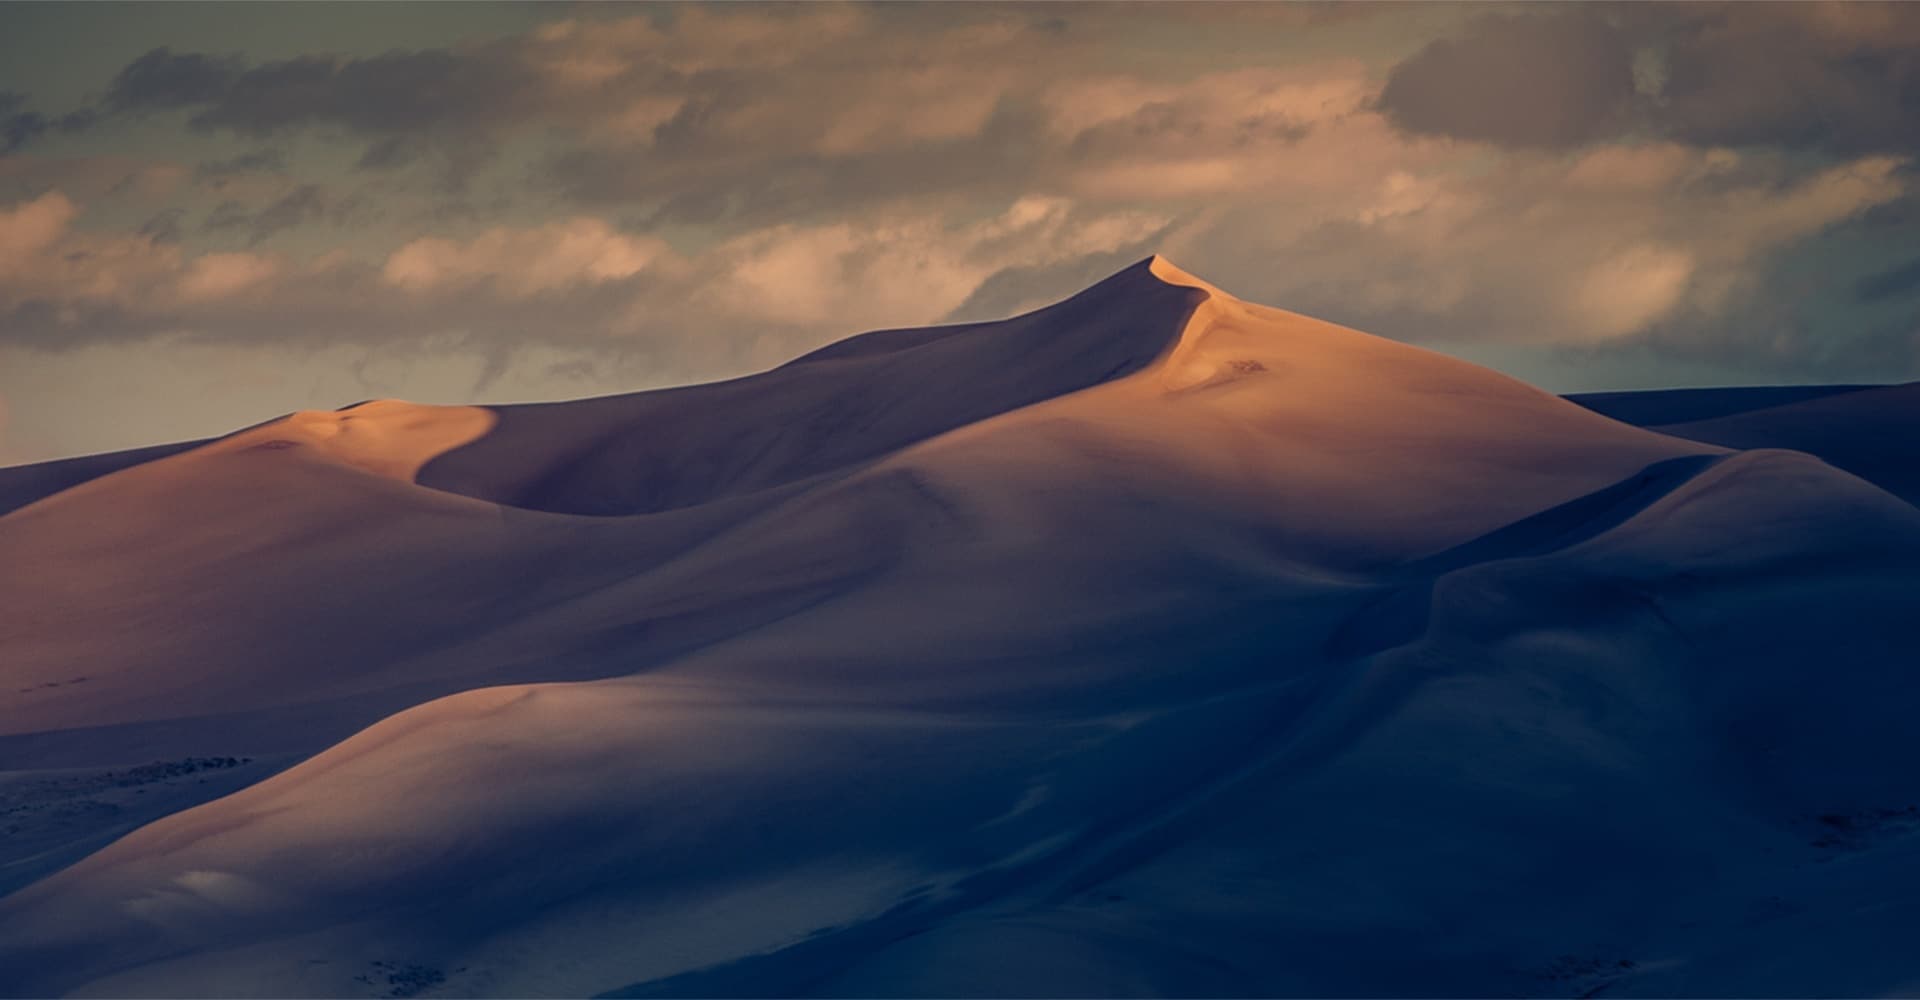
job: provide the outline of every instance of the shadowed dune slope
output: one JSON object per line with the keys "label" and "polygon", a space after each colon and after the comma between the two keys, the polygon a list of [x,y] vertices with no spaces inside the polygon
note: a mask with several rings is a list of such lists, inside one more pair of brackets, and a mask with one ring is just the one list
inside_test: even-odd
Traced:
{"label": "shadowed dune slope", "polygon": [[1920,463],[1914,462],[1914,441],[1920,438],[1920,383],[1882,386],[1812,386],[1682,390],[1581,395],[1568,398],[1604,414],[1670,435],[1735,449],[1778,448],[1807,452],[1913,503],[1920,503]]}
{"label": "shadowed dune slope", "polygon": [[[437,455],[417,477],[423,485],[514,506],[579,514],[629,514],[686,506],[778,485],[841,468],[981,418],[1124,375],[1154,360],[1173,343],[1199,296],[1194,289],[1153,280],[1145,261],[1057,305],[1006,321],[937,328],[876,331],[839,341],[772,371],[725,382],[565,402],[492,406],[493,426],[480,439]],[[0,515],[93,479],[209,443],[191,441],[0,470]],[[322,411],[307,411],[282,420],[327,420]],[[347,415],[391,401],[374,401],[335,411]]]}
{"label": "shadowed dune slope", "polygon": [[[924,534],[1017,535],[1051,494],[1076,504],[1159,510],[1206,533],[1239,524],[1286,558],[1356,570],[1445,547],[1696,446],[1626,427],[1468,363],[1231,298],[1155,259],[1129,269],[1060,305],[1001,324],[859,338],[750,380],[524,411],[375,402],[336,412],[308,411],[85,483],[0,518],[0,558],[21,570],[0,582],[5,679],[18,696],[0,707],[0,742],[20,755],[59,754],[61,731],[103,727],[150,753],[172,744],[145,724],[168,722],[196,747],[265,711],[341,702],[340,720],[398,707],[380,692],[443,693],[480,682],[591,677],[632,670],[827,598],[890,568]],[[423,488],[441,462],[500,448],[498,481]],[[587,519],[472,499],[493,489],[575,510],[646,502],[656,513]],[[272,727],[275,752],[299,749],[292,725]],[[1008,482],[1031,482],[1033,494],[1003,495]]]}
{"label": "shadowed dune slope", "polygon": [[1566,396],[1569,400],[1607,416],[1637,426],[1648,427],[1714,419],[1752,411],[1878,387],[1871,385],[1841,385],[1740,386],[1582,393]]}
{"label": "shadowed dune slope", "polygon": [[494,407],[500,423],[484,438],[435,458],[419,479],[425,485],[521,507],[581,514],[630,514],[684,507],[832,472],[975,421],[1126,375],[1147,365],[1171,347],[1200,296],[1192,288],[1156,281],[1143,262],[1057,305],[1012,320],[929,330],[878,331],[843,341],[768,372],[722,383],[562,403]]}
{"label": "shadowed dune slope", "polygon": [[1658,426],[1662,433],[1732,448],[1783,448],[1805,452],[1873,483],[1913,503],[1920,504],[1920,462],[1916,462],[1914,442],[1920,439],[1920,382],[1862,390],[1705,420]]}
{"label": "shadowed dune slope", "polygon": [[[1237,299],[1154,257],[1053,308],[998,324],[869,334],[735,383],[539,407],[448,408],[381,402],[360,413],[305,414],[89,481],[0,518],[0,586],[0,762],[49,769],[129,763],[169,753],[282,754],[202,800],[181,794],[99,849],[1,857],[0,994],[109,996],[1048,995],[1726,995],[1890,992],[1915,981],[1920,786],[1909,723],[1920,702],[1910,595],[1920,583],[1920,511],[1869,482],[1795,450],[1740,451],[1633,427],[1469,363]],[[49,810],[8,813],[42,844]]]}
{"label": "shadowed dune slope", "polygon": [[[383,968],[415,969],[453,994],[868,995],[1580,993],[1602,986],[1629,995],[1872,992],[1911,973],[1884,928],[1920,929],[1897,888],[1915,874],[1900,818],[1917,793],[1906,732],[1918,681],[1897,657],[1912,646],[1902,595],[1919,581],[1920,525],[1907,505],[1802,455],[1757,451],[1715,465],[1590,538],[1489,562],[1438,561],[1430,615],[1409,640],[1383,652],[1330,652],[1323,639],[1380,588],[1163,540],[1069,576],[1111,581],[1095,606],[1055,593],[1034,611],[1056,641],[1014,634],[965,643],[1002,612],[941,603],[947,588],[924,571],[848,595],[835,618],[821,609],[632,679],[476,690],[409,710],[275,779],[153,825],[0,904],[0,968],[29,992],[351,995]],[[1771,906],[1767,974],[1753,973],[1746,928],[1723,917]],[[1141,578],[1180,560],[1185,605]],[[1828,610],[1820,620],[1790,612],[1811,598]]]}

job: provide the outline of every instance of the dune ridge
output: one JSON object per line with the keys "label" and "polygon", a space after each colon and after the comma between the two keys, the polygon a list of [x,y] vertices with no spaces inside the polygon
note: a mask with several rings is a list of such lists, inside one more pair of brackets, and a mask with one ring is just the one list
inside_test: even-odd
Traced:
{"label": "dune ridge", "polygon": [[0,993],[96,995],[1593,995],[1880,992],[1911,981],[1916,782],[1907,722],[1920,697],[1906,596],[1920,580],[1920,511],[1886,490],[1798,451],[1732,449],[1634,427],[1465,362],[1233,297],[1155,256],[1056,306],[999,323],[857,336],[757,376],[706,386],[531,407],[436,408],[389,402],[290,419],[103,475],[0,517],[0,559],[33,573],[0,581],[0,676],[22,691],[0,707],[0,759],[76,769],[186,753],[258,758],[211,802],[180,795],[74,847],[0,859],[20,887],[0,899]]}

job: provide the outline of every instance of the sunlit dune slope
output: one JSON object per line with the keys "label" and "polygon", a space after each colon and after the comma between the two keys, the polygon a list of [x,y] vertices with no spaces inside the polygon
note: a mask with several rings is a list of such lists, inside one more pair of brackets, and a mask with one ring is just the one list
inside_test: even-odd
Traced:
{"label": "sunlit dune slope", "polygon": [[494,407],[500,424],[483,439],[433,460],[419,477],[422,484],[518,506],[582,514],[626,514],[688,506],[840,470],[975,421],[1127,375],[1153,362],[1174,343],[1199,296],[1192,288],[1156,280],[1143,263],[1047,309],[1006,321],[928,330],[880,331],[845,340],[769,372],[724,383],[563,403]]}
{"label": "sunlit dune slope", "polygon": [[[1175,341],[1199,293],[1156,280],[1141,266],[1055,308],[1004,323],[937,333],[979,338],[969,364],[944,351],[876,367],[877,353],[849,368],[830,351],[752,380],[581,403],[581,422],[563,406],[497,427],[496,410],[375,402],[336,412],[306,411],[159,461],[138,464],[47,498],[0,519],[0,557],[19,570],[0,581],[0,594],[14,611],[0,621],[9,660],[0,668],[20,697],[0,706],[0,734],[40,734],[13,747],[27,760],[77,744],[59,731],[180,719],[181,726],[115,730],[113,741],[88,736],[86,753],[160,752],[221,742],[226,726],[255,731],[277,749],[318,746],[413,700],[487,680],[603,675],[752,625],[884,556],[848,536],[820,554],[778,542],[790,555],[742,573],[754,550],[719,556],[726,582],[655,582],[700,573],[667,564],[792,497],[811,478],[835,475],[895,439],[918,440],[977,415],[1068,392],[1149,362]],[[705,498],[652,516],[591,520],[504,507],[409,484],[423,463],[477,439],[502,460],[502,482],[535,485],[555,479],[545,462],[583,469],[577,453],[605,443],[604,469],[624,470],[625,448],[610,433],[699,464],[682,485],[629,476],[641,488]],[[881,408],[866,431],[817,419],[776,419],[786,402],[828,413],[858,396]],[[235,712],[325,703],[307,712],[320,734]],[[619,581],[618,608],[570,617],[564,606]],[[570,508],[600,504],[593,482],[579,482]],[[772,400],[749,407],[756,385]]]}
{"label": "sunlit dune slope", "polygon": [[0,515],[107,474],[179,453],[207,442],[191,441],[140,448],[29,465],[0,468]]}
{"label": "sunlit dune slope", "polygon": [[162,816],[95,852],[3,859],[36,880],[0,900],[0,993],[87,995],[1258,995],[1875,993],[1920,979],[1908,958],[1920,780],[1907,723],[1920,703],[1910,596],[1920,584],[1920,512],[1883,489],[1798,451],[1731,449],[1636,428],[1468,363],[1235,298],[1154,257],[1057,306],[998,324],[870,334],[733,383],[540,407],[439,408],[390,403],[296,417],[94,479],[0,517],[0,624],[0,759],[50,769],[204,752],[307,757],[240,792]]}
{"label": "sunlit dune slope", "polygon": [[[1912,857],[1863,832],[1835,846],[1826,817],[1895,817],[1919,789],[1905,760],[1916,677],[1887,667],[1913,642],[1901,609],[1920,557],[1920,524],[1906,505],[1801,455],[1760,451],[1696,468],[1646,491],[1544,514],[1541,528],[1486,536],[1414,570],[1364,583],[1222,560],[1188,562],[1180,622],[1141,622],[1140,579],[1029,612],[1055,621],[1056,646],[1019,651],[925,627],[967,612],[874,587],[843,598],[844,618],[800,616],[633,679],[475,691],[413,709],[256,788],[158,823],[0,905],[0,920],[21,929],[0,968],[33,970],[29,990],[87,986],[92,994],[350,993],[375,963],[434,970],[456,994],[716,993],[960,995],[1056,992],[1401,993],[1415,987],[1545,993],[1562,975],[1642,994],[1809,988],[1810,953],[1849,955],[1842,981],[1861,993],[1902,973],[1899,955],[1859,932],[1920,919],[1897,911]],[[1800,953],[1801,980],[1754,972],[1743,936],[1708,918],[1782,900],[1771,958]],[[1395,642],[1356,654],[1328,638],[1368,620]],[[1135,572],[1144,577],[1186,546],[1167,543]],[[1130,615],[1103,617],[1086,605],[1118,600]]]}
{"label": "sunlit dune slope", "polygon": [[[23,570],[4,580],[6,679],[21,695],[0,709],[0,734],[188,718],[196,746],[220,730],[199,717],[364,697],[392,688],[604,675],[647,663],[861,583],[968,506],[982,506],[970,534],[1005,544],[1093,517],[1087,506],[1131,505],[1202,532],[1239,531],[1284,558],[1350,568],[1391,562],[1449,544],[1697,446],[1633,430],[1470,364],[1231,298],[1156,260],[1132,268],[1061,305],[1006,322],[916,335],[872,334],[753,379],[524,411],[375,402],[337,412],[305,412],[62,492],[0,520],[0,557]],[[468,500],[497,491],[580,511],[645,498],[660,514],[584,520]],[[458,478],[445,463],[498,456],[499,477],[424,489],[407,481]],[[380,698],[338,711],[362,724],[397,706]],[[142,730],[122,734],[153,753],[170,744]],[[277,750],[298,742],[297,728],[271,726]]]}
{"label": "sunlit dune slope", "polygon": [[0,469],[0,515],[99,478],[192,450],[224,451],[254,447],[277,448],[309,447],[318,453],[380,475],[411,481],[425,462],[433,456],[482,436],[497,420],[490,411],[476,407],[427,406],[391,400],[376,400],[333,411],[302,411],[212,440],[183,442],[37,464]]}

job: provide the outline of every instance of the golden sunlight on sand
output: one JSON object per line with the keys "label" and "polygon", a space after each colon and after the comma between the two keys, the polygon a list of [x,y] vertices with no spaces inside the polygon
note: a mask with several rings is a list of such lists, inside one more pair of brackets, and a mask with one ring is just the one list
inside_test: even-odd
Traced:
{"label": "golden sunlight on sand", "polygon": [[498,422],[492,410],[475,406],[437,406],[393,400],[376,400],[338,411],[306,410],[233,436],[215,447],[227,450],[309,447],[334,460],[384,476],[411,482],[422,468],[431,459],[481,438]]}

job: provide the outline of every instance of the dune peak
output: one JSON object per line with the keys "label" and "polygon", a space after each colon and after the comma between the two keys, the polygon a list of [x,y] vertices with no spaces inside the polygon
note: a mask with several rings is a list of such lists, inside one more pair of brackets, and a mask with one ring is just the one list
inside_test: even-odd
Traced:
{"label": "dune peak", "polygon": [[1183,269],[1162,254],[1154,253],[1144,262],[1148,272],[1166,284],[1197,288],[1214,295],[1229,299],[1236,298],[1211,283]]}
{"label": "dune peak", "polygon": [[333,459],[379,475],[411,482],[430,459],[483,437],[498,420],[491,409],[475,406],[441,406],[386,399],[369,401],[339,410],[303,410],[231,437],[220,446],[228,451],[252,448],[282,449],[307,445]]}

